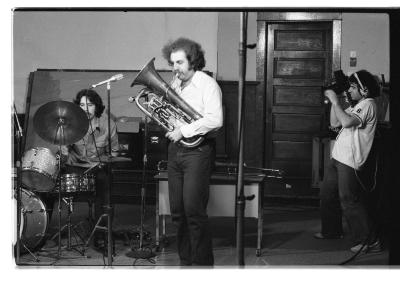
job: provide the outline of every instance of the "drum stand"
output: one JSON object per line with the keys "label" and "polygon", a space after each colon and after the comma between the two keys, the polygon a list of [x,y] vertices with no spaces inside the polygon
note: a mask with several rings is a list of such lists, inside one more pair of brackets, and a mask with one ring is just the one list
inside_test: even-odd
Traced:
{"label": "drum stand", "polygon": [[[67,230],[67,232],[68,236],[66,249],[70,251],[73,250],[77,251],[77,252],[83,256],[84,256],[85,250],[84,248],[80,249],[76,248],[79,246],[78,239],[79,238],[81,242],[81,245],[84,245],[84,238],[75,230],[78,225],[72,225],[71,220],[71,216],[73,212],[73,196],[68,196],[70,197],[65,197],[61,200],[66,204],[68,208],[67,219],[67,223],[61,228],[60,232],[58,232],[49,239],[53,240],[58,236],[64,231]],[[71,246],[71,235],[72,233],[75,239],[76,245]]]}

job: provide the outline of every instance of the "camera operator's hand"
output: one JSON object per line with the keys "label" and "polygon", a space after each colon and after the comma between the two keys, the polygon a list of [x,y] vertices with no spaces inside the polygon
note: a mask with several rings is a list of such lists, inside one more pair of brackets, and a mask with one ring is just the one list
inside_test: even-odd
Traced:
{"label": "camera operator's hand", "polygon": [[338,98],[336,94],[333,90],[329,89],[328,89],[326,90],[325,90],[324,94],[329,100],[332,104],[333,105],[337,105],[339,101],[338,102]]}

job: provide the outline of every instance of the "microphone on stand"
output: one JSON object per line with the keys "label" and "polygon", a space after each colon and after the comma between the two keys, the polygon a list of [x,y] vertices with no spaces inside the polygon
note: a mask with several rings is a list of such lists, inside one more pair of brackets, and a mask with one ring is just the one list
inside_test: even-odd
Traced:
{"label": "microphone on stand", "polygon": [[96,84],[94,84],[89,88],[91,89],[96,88],[98,86],[112,82],[114,82],[120,80],[124,78],[123,74],[117,74],[108,79],[100,82]]}

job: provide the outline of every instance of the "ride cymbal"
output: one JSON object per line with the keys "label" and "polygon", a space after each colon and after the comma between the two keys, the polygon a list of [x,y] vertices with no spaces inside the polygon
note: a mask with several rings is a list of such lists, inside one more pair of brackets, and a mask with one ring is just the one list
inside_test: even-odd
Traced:
{"label": "ride cymbal", "polygon": [[85,112],[77,105],[71,102],[63,101],[55,101],[49,102],[41,106],[37,111],[34,116],[33,122],[36,133],[46,141],[53,144],[68,145],[76,142],[82,138],[87,133],[89,126],[89,121]]}

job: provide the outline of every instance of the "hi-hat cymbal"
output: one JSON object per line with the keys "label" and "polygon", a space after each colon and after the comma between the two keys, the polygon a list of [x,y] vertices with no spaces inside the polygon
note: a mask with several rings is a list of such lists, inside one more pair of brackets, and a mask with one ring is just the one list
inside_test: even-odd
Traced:
{"label": "hi-hat cymbal", "polygon": [[87,133],[89,126],[89,121],[85,112],[77,105],[71,102],[63,101],[53,101],[45,104],[40,107],[35,114],[33,120],[34,128],[37,134],[46,141],[55,144],[67,145],[75,143],[82,138]]}

